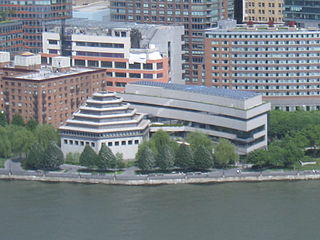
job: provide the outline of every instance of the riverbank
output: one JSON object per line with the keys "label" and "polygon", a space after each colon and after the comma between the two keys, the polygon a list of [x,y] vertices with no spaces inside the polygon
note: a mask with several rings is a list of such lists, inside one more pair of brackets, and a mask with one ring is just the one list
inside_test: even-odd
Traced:
{"label": "riverbank", "polygon": [[259,174],[253,175],[249,173],[245,174],[240,174],[236,176],[227,176],[211,177],[206,175],[200,176],[190,176],[184,175],[179,177],[175,176],[171,178],[169,176],[163,177],[138,176],[129,178],[128,177],[124,178],[120,176],[108,176],[108,179],[103,176],[94,176],[84,175],[64,176],[61,174],[56,176],[36,175],[27,175],[5,174],[0,174],[0,180],[19,180],[30,181],[53,182],[79,183],[90,184],[100,184],[123,185],[130,185],[134,186],[143,185],[152,185],[175,184],[198,184],[217,183],[240,182],[252,182],[275,181],[288,181],[311,180],[320,180],[320,174],[312,172],[291,172],[284,174],[282,173],[277,175],[276,173],[268,174]]}

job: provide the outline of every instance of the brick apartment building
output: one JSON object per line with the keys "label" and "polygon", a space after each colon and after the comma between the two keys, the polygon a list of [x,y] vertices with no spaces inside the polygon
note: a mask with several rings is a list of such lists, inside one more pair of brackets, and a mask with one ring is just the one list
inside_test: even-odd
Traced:
{"label": "brick apartment building", "polygon": [[277,23],[283,23],[284,0],[243,0],[244,2],[244,12],[243,21],[246,22],[264,23],[272,22]]}
{"label": "brick apartment building", "polygon": [[12,119],[13,115],[18,114],[22,116],[25,120],[34,119],[41,123],[46,123],[51,124],[57,127],[63,124],[65,120],[69,118],[87,98],[97,91],[104,90],[105,82],[105,69],[70,68],[70,59],[66,57],[58,57],[53,59],[52,66],[40,66],[41,59],[39,55],[29,54],[19,55],[15,57],[15,66],[9,66],[1,68],[2,75],[1,80],[2,103],[3,109],[7,114],[9,119]]}
{"label": "brick apartment building", "polygon": [[206,53],[205,57],[206,61],[206,80],[205,85],[233,89],[255,91],[263,94],[263,98],[271,102],[273,108],[292,111],[302,107],[308,110],[320,110],[320,29],[299,29],[295,26],[273,25],[236,25],[234,21],[221,21],[219,28],[211,29],[206,32]]}

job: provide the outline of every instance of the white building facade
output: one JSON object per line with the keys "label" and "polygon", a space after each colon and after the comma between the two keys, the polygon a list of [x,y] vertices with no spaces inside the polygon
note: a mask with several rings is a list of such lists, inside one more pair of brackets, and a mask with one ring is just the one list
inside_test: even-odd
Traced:
{"label": "white building facade", "polygon": [[149,138],[149,125],[150,121],[145,119],[143,114],[137,113],[136,109],[134,109],[127,103],[123,103],[123,99],[118,97],[114,93],[104,92],[98,92],[86,101],[86,104],[80,107],[79,111],[73,114],[72,119],[67,120],[64,126],[59,127],[61,138],[61,148],[64,154],[77,152],[81,153],[86,145],[89,145],[98,153],[102,145],[103,144],[107,145],[115,155],[117,153],[122,153],[124,159],[134,159],[138,149],[138,145]]}
{"label": "white building facade", "polygon": [[[213,141],[217,141],[221,138],[227,139],[234,143],[239,154],[246,154],[254,150],[267,147],[267,116],[270,109],[270,103],[262,102],[262,95],[254,92],[239,91],[209,87],[162,83],[142,81],[136,83],[128,84],[124,93],[117,94],[122,97],[125,101],[131,103],[140,112],[147,113],[150,120],[164,130],[183,137],[186,133],[195,131],[204,133],[211,137]],[[155,124],[152,124],[151,131],[156,131],[159,127],[153,127]]]}

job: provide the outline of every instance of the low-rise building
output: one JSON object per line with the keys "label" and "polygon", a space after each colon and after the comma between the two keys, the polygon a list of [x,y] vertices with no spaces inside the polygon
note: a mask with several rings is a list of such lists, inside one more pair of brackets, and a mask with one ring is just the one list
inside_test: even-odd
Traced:
{"label": "low-rise building", "polygon": [[320,110],[320,29],[300,29],[293,25],[288,26],[275,24],[248,25],[244,24],[236,25],[234,21],[221,21],[218,28],[211,29],[206,32],[205,49],[205,60],[206,78],[205,85],[238,90],[242,90],[258,92],[262,94],[264,99],[271,102],[273,108],[291,111],[301,108],[308,110]]}
{"label": "low-rise building", "polygon": [[262,95],[254,92],[239,91],[209,87],[162,83],[142,81],[126,85],[125,93],[118,93],[125,101],[131,103],[140,112],[148,114],[148,118],[154,123],[166,124],[162,127],[165,131],[170,131],[183,137],[186,133],[196,131],[202,132],[208,135],[215,141],[224,138],[228,139],[236,145],[239,154],[246,154],[256,149],[267,147],[267,115],[270,110],[270,104],[262,101]]}
{"label": "low-rise building", "polygon": [[63,55],[72,57],[72,66],[103,68],[107,68],[107,86],[109,91],[123,91],[126,83],[143,80],[165,82],[182,82],[182,36],[184,32],[183,26],[168,26],[126,23],[108,23],[79,19],[73,19],[66,22],[65,27],[55,23],[47,25],[47,30],[43,35],[43,54],[42,52],[43,63],[49,63],[52,56]]}
{"label": "low-rise building", "polygon": [[61,149],[65,155],[70,152],[74,153],[79,152],[81,153],[87,144],[91,146],[98,153],[103,143],[107,145],[115,155],[118,152],[123,154],[124,159],[134,159],[135,155],[138,150],[138,145],[149,138],[149,120],[144,119],[144,115],[139,113],[127,103],[123,103],[123,99],[116,96],[115,93],[103,92],[97,92],[90,98],[86,102],[78,111],[74,113],[72,118],[67,120],[65,124],[59,128],[61,137]]}
{"label": "low-rise building", "polygon": [[104,89],[105,79],[105,69],[78,68],[70,67],[70,58],[66,57],[58,57],[53,59],[51,66],[41,66],[41,56],[30,53],[23,53],[25,54],[15,56],[15,61],[14,65],[1,68],[2,75],[0,80],[2,92],[3,109],[7,114],[9,119],[12,119],[13,115],[18,114],[22,116],[25,120],[34,119],[41,123],[46,123],[51,124],[57,127],[63,124],[66,119],[90,96],[95,92],[99,91]]}

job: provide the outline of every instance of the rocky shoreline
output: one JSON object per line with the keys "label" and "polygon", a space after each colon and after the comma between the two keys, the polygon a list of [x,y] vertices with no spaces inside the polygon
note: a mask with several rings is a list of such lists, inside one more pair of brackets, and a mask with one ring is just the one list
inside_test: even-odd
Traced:
{"label": "rocky shoreline", "polygon": [[98,184],[121,185],[134,186],[153,185],[176,184],[200,184],[217,183],[240,182],[253,182],[276,181],[287,181],[310,180],[320,180],[320,174],[315,173],[303,174],[296,173],[298,174],[276,175],[264,175],[250,176],[242,175],[236,176],[214,177],[197,177],[187,178],[189,177],[174,178],[156,179],[147,177],[144,179],[118,179],[117,177],[107,178],[87,177],[83,177],[76,175],[74,177],[54,176],[39,176],[31,175],[27,176],[23,175],[7,174],[0,174],[0,180],[22,180],[29,181],[52,182],[79,183],[90,184]]}

